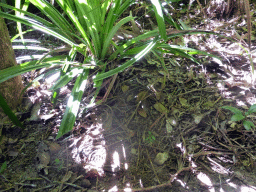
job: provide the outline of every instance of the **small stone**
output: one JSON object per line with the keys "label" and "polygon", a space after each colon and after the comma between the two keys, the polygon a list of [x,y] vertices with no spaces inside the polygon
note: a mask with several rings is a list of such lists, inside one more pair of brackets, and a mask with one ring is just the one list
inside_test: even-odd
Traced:
{"label": "small stone", "polygon": [[50,141],[54,141],[55,138],[53,136],[49,136],[48,139]]}
{"label": "small stone", "polygon": [[80,185],[85,188],[87,188],[91,186],[91,184],[89,180],[87,179],[83,179]]}
{"label": "small stone", "polygon": [[154,162],[158,165],[163,165],[165,161],[169,158],[169,156],[167,152],[163,152],[165,153],[158,153],[155,159],[154,158]]}

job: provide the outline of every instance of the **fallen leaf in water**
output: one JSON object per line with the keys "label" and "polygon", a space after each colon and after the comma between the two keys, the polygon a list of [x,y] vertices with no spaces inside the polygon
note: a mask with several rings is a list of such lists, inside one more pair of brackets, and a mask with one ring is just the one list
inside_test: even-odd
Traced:
{"label": "fallen leaf in water", "polygon": [[129,90],[129,86],[125,85],[124,84],[121,88],[123,92],[124,93]]}
{"label": "fallen leaf in water", "polygon": [[183,98],[180,97],[179,100],[182,106],[188,106],[187,100]]}
{"label": "fallen leaf in water", "polygon": [[167,109],[160,103],[156,103],[155,105],[154,103],[154,108],[159,112],[163,113],[167,113]]}
{"label": "fallen leaf in water", "polygon": [[147,115],[146,111],[142,108],[140,108],[139,110],[138,108],[138,112],[142,117],[146,118],[147,116]]}

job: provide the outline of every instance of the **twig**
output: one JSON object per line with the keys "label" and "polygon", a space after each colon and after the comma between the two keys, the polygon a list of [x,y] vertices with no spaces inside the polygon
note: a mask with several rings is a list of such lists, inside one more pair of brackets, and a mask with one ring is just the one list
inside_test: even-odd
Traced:
{"label": "twig", "polygon": [[147,149],[146,150],[148,157],[149,160],[152,167],[153,171],[156,176],[158,183],[161,183],[156,172],[153,164],[150,157]]}
{"label": "twig", "polygon": [[115,74],[112,78],[111,82],[102,100],[102,102],[106,102],[105,101],[107,98],[109,94],[112,89],[115,82],[118,74]]}
{"label": "twig", "polygon": [[55,181],[52,183],[62,184],[63,183],[64,185],[68,185],[74,187],[75,188],[84,189],[84,188],[78,185],[72,184],[73,183],[64,182]]}
{"label": "twig", "polygon": [[[70,183],[71,184],[75,183],[75,182],[81,178],[85,177],[83,175],[79,175],[81,176],[78,176],[75,180]],[[62,190],[64,191],[68,186],[65,186],[65,188],[64,186]]]}
{"label": "twig", "polygon": [[47,181],[51,183],[53,181],[50,180],[46,177],[42,175],[39,175],[39,177],[41,177]]}
{"label": "twig", "polygon": [[193,167],[189,166],[191,167],[186,167],[181,169],[178,171],[173,175],[171,177],[169,181],[170,182],[168,182],[158,185],[145,188],[132,189],[132,192],[147,191],[148,191],[159,188],[170,186],[172,185],[172,183],[174,180],[181,172],[190,170]]}
{"label": "twig", "polygon": [[234,153],[227,152],[223,152],[209,151],[201,151],[203,152],[199,152],[195,154],[192,154],[191,157],[195,157],[209,155],[213,154],[216,155],[225,155],[223,154],[227,155],[231,155]]}
{"label": "twig", "polygon": [[46,189],[54,187],[56,185],[51,184],[53,185],[50,185],[40,188],[33,190],[33,192],[41,191],[45,191],[43,190]]}
{"label": "twig", "polygon": [[207,18],[207,15],[206,15],[202,6],[200,2],[198,1],[200,0],[197,0],[198,5],[199,5],[202,12],[205,18]]}
{"label": "twig", "polygon": [[162,113],[160,117],[157,119],[156,120],[150,127],[149,129],[151,129],[163,116],[167,114],[166,113]]}
{"label": "twig", "polygon": [[226,152],[230,150],[227,150],[213,147],[209,145],[202,142],[197,142],[200,144],[205,147],[209,149],[215,150],[222,151]]}

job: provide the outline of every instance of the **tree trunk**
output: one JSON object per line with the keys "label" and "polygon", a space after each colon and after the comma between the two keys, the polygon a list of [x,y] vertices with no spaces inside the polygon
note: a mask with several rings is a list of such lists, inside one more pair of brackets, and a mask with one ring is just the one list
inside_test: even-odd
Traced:
{"label": "tree trunk", "polygon": [[[10,39],[8,30],[3,18],[0,17],[0,70],[3,69],[17,65],[13,48],[12,47]],[[0,84],[0,92],[5,99],[9,106],[13,109],[15,109],[20,102],[21,101],[20,96],[20,94],[23,88],[22,81],[20,76],[18,76],[4,82]]]}

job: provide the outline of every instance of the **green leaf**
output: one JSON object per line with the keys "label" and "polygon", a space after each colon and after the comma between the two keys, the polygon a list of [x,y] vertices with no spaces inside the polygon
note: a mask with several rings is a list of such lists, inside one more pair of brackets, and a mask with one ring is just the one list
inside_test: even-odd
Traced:
{"label": "green leaf", "polygon": [[204,55],[212,57],[219,59],[220,59],[219,57],[212,54],[208,53],[207,52],[195,49],[186,47],[184,46],[175,45],[171,45],[164,43],[161,44],[157,47],[159,47],[167,49],[178,49],[182,51],[188,51],[188,54],[192,55],[197,54]]}
{"label": "green leaf", "polygon": [[234,114],[231,118],[231,121],[239,121],[245,119],[245,115],[244,117],[242,113],[238,113]]}
{"label": "green leaf", "polygon": [[182,50],[169,47],[170,48],[166,48],[168,53],[173,53],[175,55],[187,58],[194,62],[198,64],[200,64],[195,58],[188,54],[184,51]]}
{"label": "green leaf", "polygon": [[211,34],[218,35],[220,34],[209,31],[195,30],[184,30],[180,31],[174,30],[174,32],[170,32],[169,36],[168,34],[167,37],[168,40],[175,37],[183,36],[187,34],[189,35],[196,34]]}
{"label": "green leaf", "polygon": [[248,131],[252,129],[250,128],[255,128],[255,125],[250,121],[243,121],[243,124],[246,130],[248,130]]}
{"label": "green leaf", "polygon": [[254,104],[249,108],[248,113],[249,114],[256,112],[256,104]]}
{"label": "green leaf", "polygon": [[237,114],[243,114],[241,113],[243,112],[238,109],[234,107],[230,106],[225,106],[221,107],[221,108],[229,110],[234,113]]}
{"label": "green leaf", "polygon": [[7,161],[6,161],[1,165],[0,172],[1,173],[3,173],[7,168]]}
{"label": "green leaf", "polygon": [[178,19],[178,21],[179,21],[181,25],[184,30],[193,30],[193,28],[191,28],[184,23],[181,19]]}
{"label": "green leaf", "polygon": [[73,89],[68,101],[64,116],[59,129],[56,139],[60,138],[62,136],[72,130],[74,125],[79,108],[81,99],[85,89],[87,82],[88,75],[89,73],[89,69],[84,69],[83,73],[78,77],[76,81]]}
{"label": "green leaf", "polygon": [[167,109],[160,103],[156,103],[155,105],[154,103],[154,107],[158,112],[163,113],[167,113]]}
{"label": "green leaf", "polygon": [[153,8],[155,13],[158,25],[159,31],[160,34],[162,39],[167,40],[166,30],[165,26],[165,22],[164,19],[161,5],[159,1],[160,0],[151,0],[152,4],[153,4]]}
{"label": "green leaf", "polygon": [[21,17],[22,16],[16,16],[2,12],[0,10],[0,16],[4,18],[9,19],[14,21],[19,22],[34,28],[35,29],[44,32],[57,38],[63,41],[68,44],[72,47],[76,45],[76,43],[72,40],[70,40],[69,36],[66,35],[68,34],[63,33],[63,31],[59,29],[54,28],[46,26],[43,25],[38,23],[38,21],[32,19],[25,16]]}
{"label": "green leaf", "polygon": [[145,109],[141,108],[142,109],[138,109],[138,111],[139,115],[140,115],[145,118],[147,117],[147,113],[146,113]]}
{"label": "green leaf", "polygon": [[[73,33],[75,32],[74,28],[70,25],[70,21],[69,23],[58,10],[50,3],[44,0],[30,0],[31,3],[38,8],[41,12],[42,13],[50,19],[58,28],[63,30],[64,34],[65,32],[69,32]],[[66,37],[68,37],[70,35],[66,33]]]}
{"label": "green leaf", "polygon": [[[19,37],[20,37],[20,34],[16,34],[18,35],[13,36],[11,40],[11,42],[12,42]],[[24,32],[23,30],[22,35],[32,31],[34,31],[34,29],[30,29],[25,31]]]}
{"label": "green leaf", "polygon": [[14,48],[12,49],[19,49],[30,50],[45,51],[49,51],[51,50],[43,47],[33,46],[16,45],[11,46]]}
{"label": "green leaf", "polygon": [[116,58],[118,54],[125,55],[126,55],[124,51],[124,50],[128,49],[131,45],[135,44],[148,38],[157,36],[158,34],[158,30],[152,30],[154,31],[150,31],[138,36],[139,37],[132,38],[134,39],[129,40],[124,44],[120,47],[116,49],[118,50],[116,51],[110,56],[110,60],[114,59]]}
{"label": "green leaf", "polygon": [[138,52],[143,51],[143,48],[144,50],[147,46],[147,44],[141,46],[137,46],[133,48],[129,49],[125,52],[125,56],[131,56],[132,54],[132,56],[137,54]]}
{"label": "green leaf", "polygon": [[18,119],[17,117],[12,111],[5,100],[1,93],[0,94],[0,108],[1,106],[4,112],[11,120],[15,125],[20,127],[24,129],[23,125],[21,123]]}
{"label": "green leaf", "polygon": [[126,23],[132,20],[134,18],[131,16],[127,16],[129,17],[126,17],[117,23],[111,30],[106,38],[104,43],[103,45],[101,58],[105,58],[105,56],[107,52],[107,50],[113,37],[116,33],[119,28]]}
{"label": "green leaf", "polygon": [[[69,11],[68,14],[71,18],[73,22],[76,26],[78,30],[86,40],[87,44],[89,45],[90,49],[96,57],[99,57],[99,51],[101,47],[100,38],[99,39],[100,26],[99,28],[100,23],[98,19],[101,15],[99,11],[100,7],[98,6],[99,2],[100,1],[95,1],[89,0],[85,3],[82,1],[76,1],[78,0],[74,1],[76,8],[76,10],[71,10],[74,12],[74,16],[73,13]],[[65,1],[61,0],[62,4],[65,8],[66,10],[66,6]],[[93,42],[94,46],[94,48],[91,44],[89,38]],[[84,29],[85,27],[87,30],[86,32]]]}
{"label": "green leaf", "polygon": [[117,73],[122,71],[133,64],[137,61],[139,60],[149,52],[155,45],[158,39],[158,37],[156,37],[146,48],[139,53],[133,58],[122,65],[116,68],[102,74],[97,75],[94,79],[94,82],[101,80],[116,74]]}
{"label": "green leaf", "polygon": [[180,97],[179,96],[179,100],[183,107],[184,106],[188,106],[188,104],[187,99]]}
{"label": "green leaf", "polygon": [[62,76],[61,77],[50,89],[51,90],[55,90],[64,86],[71,80],[76,76],[82,73],[83,71],[83,69],[73,68],[74,69],[70,69],[72,70]]}
{"label": "green leaf", "polygon": [[11,67],[1,70],[0,71],[0,83],[1,83],[9,79],[27,72],[38,69],[53,66],[51,65],[62,64],[64,63],[60,63],[63,58],[63,57],[56,56],[58,57],[54,57],[45,59],[43,63],[37,64],[36,65],[37,61],[33,61],[25,63]]}
{"label": "green leaf", "polygon": [[37,21],[45,25],[45,26],[52,27],[53,27],[52,23],[51,23],[40,17],[36,15],[20,9],[18,9],[12,6],[6,4],[0,3],[0,7],[1,6],[5,8],[11,9],[15,11],[19,11],[20,12],[24,14],[22,15],[27,15],[31,17],[32,18],[33,18]]}

